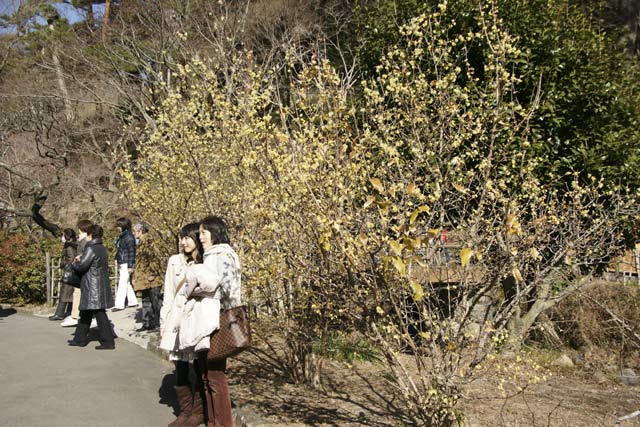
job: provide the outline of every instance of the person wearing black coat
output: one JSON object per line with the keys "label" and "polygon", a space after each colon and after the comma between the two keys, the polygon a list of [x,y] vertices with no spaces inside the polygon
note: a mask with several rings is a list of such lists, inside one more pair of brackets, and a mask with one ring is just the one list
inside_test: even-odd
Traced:
{"label": "person wearing black coat", "polygon": [[101,344],[94,348],[100,350],[115,349],[115,343],[109,320],[105,311],[114,304],[109,278],[109,264],[107,251],[102,242],[103,230],[100,225],[93,225],[90,230],[87,244],[80,259],[72,264],[72,267],[82,275],[81,284],[80,317],[73,340],[69,340],[69,345],[85,347],[88,343],[88,335],[92,318],[96,317]]}

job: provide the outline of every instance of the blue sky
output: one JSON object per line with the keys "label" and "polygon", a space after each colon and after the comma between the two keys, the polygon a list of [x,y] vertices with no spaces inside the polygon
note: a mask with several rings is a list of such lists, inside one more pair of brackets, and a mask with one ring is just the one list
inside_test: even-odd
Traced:
{"label": "blue sky", "polygon": [[[58,1],[50,1],[49,3],[55,8],[62,17],[66,18],[70,24],[81,22],[86,18],[86,11],[74,7],[70,2]],[[22,0],[0,0],[0,15],[11,15],[17,10]],[[94,4],[93,8],[94,15],[98,20],[104,12],[104,3]],[[15,26],[10,25],[8,26],[0,26],[0,34],[10,34],[15,32],[16,30]],[[34,17],[33,22],[38,25],[43,25],[47,23],[42,17]]]}
{"label": "blue sky", "polygon": [[0,0],[0,15],[4,15],[13,13],[17,8],[20,2],[20,0]]}

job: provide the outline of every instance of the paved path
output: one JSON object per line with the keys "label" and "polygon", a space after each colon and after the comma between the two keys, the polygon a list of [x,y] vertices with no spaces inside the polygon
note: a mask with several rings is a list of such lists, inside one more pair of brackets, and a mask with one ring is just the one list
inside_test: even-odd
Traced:
{"label": "paved path", "polygon": [[17,313],[11,309],[0,309],[0,426],[23,427],[39,426],[58,427],[116,427],[120,426],[151,427],[165,426],[174,419],[173,369],[172,365],[137,345],[118,338],[115,351],[98,351],[93,349],[99,342],[93,342],[83,348],[67,346],[66,341],[71,338],[72,328],[61,328],[58,322],[52,322],[45,318]]}

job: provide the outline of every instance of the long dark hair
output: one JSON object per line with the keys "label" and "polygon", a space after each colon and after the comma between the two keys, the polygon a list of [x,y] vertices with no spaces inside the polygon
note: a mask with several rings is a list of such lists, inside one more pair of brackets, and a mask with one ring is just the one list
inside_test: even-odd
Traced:
{"label": "long dark hair", "polygon": [[123,232],[127,230],[131,230],[131,228],[132,224],[130,219],[126,217],[121,217],[117,219],[115,223],[117,227],[120,227],[122,231]]}
{"label": "long dark hair", "polygon": [[78,221],[77,226],[80,231],[86,233],[88,233],[89,229],[93,224],[92,222],[86,219],[83,219]]}
{"label": "long dark hair", "polygon": [[74,252],[78,252],[77,251],[78,244],[76,234],[74,230],[70,228],[65,228],[63,231],[63,235],[65,242],[64,240],[63,248],[65,248],[65,254],[66,252],[66,248],[71,247],[74,249]]}
{"label": "long dark hair", "polygon": [[199,237],[199,223],[191,223],[184,226],[179,232],[179,238],[188,237],[192,239],[195,243],[196,247],[191,254],[185,254],[185,256],[189,257],[197,263],[202,263],[202,256],[204,251],[201,243]]}
{"label": "long dark hair", "polygon": [[103,236],[103,229],[100,225],[96,224],[95,224],[90,227],[90,230],[88,234],[92,235],[92,239],[102,238]]}
{"label": "long dark hair", "polygon": [[75,242],[76,240],[76,234],[74,230],[70,228],[65,228],[63,231],[63,235],[65,239],[65,242]]}
{"label": "long dark hair", "polygon": [[213,245],[223,243],[230,244],[230,240],[228,234],[227,227],[226,223],[223,218],[216,216],[208,216],[200,221],[200,224],[203,228],[211,233],[211,239]]}

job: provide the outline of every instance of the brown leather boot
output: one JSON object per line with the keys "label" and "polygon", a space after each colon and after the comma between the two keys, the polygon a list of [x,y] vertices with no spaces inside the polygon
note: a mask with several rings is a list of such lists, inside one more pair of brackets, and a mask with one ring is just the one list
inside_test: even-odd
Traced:
{"label": "brown leather boot", "polygon": [[204,403],[202,397],[203,390],[202,389],[202,384],[196,383],[195,391],[193,396],[193,400],[191,413],[189,417],[184,420],[183,427],[197,427],[205,423],[204,414]]}
{"label": "brown leather boot", "polygon": [[192,395],[190,386],[176,386],[175,389],[179,404],[180,408],[180,412],[176,420],[169,424],[168,427],[181,427],[186,426],[191,424],[184,424],[190,417],[192,413]]}

